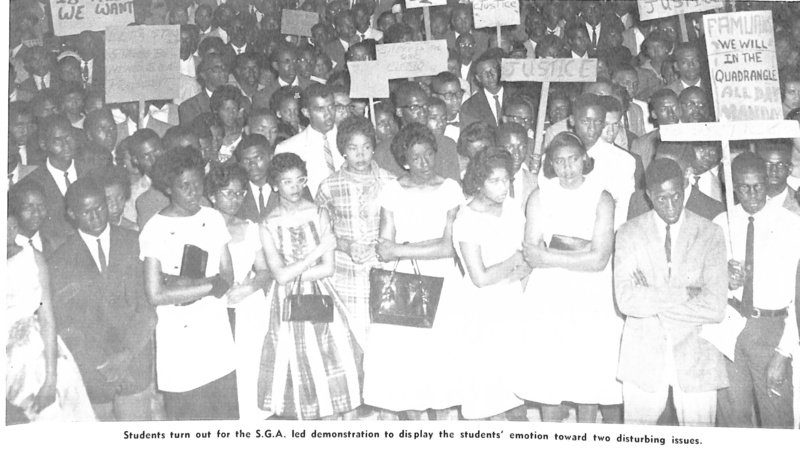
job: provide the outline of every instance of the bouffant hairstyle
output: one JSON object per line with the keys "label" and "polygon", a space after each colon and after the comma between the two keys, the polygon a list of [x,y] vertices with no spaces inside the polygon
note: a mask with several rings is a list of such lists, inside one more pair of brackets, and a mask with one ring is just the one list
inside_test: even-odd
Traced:
{"label": "bouffant hairstyle", "polygon": [[[542,166],[544,176],[549,179],[557,177],[552,165],[552,156],[555,151],[564,146],[572,146],[578,148],[582,155],[586,155],[587,150],[578,136],[571,132],[562,132],[555,136],[555,137],[547,147],[545,153],[545,157]],[[594,167],[594,159],[588,156],[584,164],[583,173],[585,175],[590,173]]]}
{"label": "bouffant hairstyle", "polygon": [[462,129],[457,144],[457,152],[462,156],[467,157],[471,156],[468,153],[467,148],[471,143],[487,139],[493,147],[496,143],[496,136],[494,127],[484,122],[475,122]]}
{"label": "bouffant hairstyle", "polygon": [[277,186],[280,176],[290,170],[295,169],[299,170],[303,176],[307,176],[308,172],[307,173],[306,163],[297,155],[293,153],[282,153],[275,156],[270,163],[267,172],[267,182],[272,186]]}
{"label": "bouffant hairstyle", "polygon": [[184,173],[191,170],[196,170],[200,175],[204,175],[204,167],[205,163],[199,150],[190,146],[181,146],[167,152],[155,161],[153,169],[153,178],[152,182],[154,187],[169,197],[169,192],[175,180]]}
{"label": "bouffant hairstyle", "polygon": [[223,188],[227,186],[233,181],[238,180],[244,188],[248,185],[249,179],[247,170],[241,164],[226,164],[222,165],[215,165],[209,173],[204,177],[204,192],[208,198],[212,198]]}
{"label": "bouffant hairstyle", "polygon": [[239,108],[242,106],[243,94],[239,88],[231,85],[222,85],[217,88],[212,95],[210,101],[210,110],[215,113],[218,112],[224,102],[228,100],[231,100],[235,102]]}
{"label": "bouffant hairstyle", "polygon": [[426,125],[415,123],[410,123],[402,128],[395,136],[391,144],[390,148],[392,155],[399,166],[408,172],[408,164],[406,155],[409,149],[418,144],[426,144],[432,148],[434,152],[438,151],[436,139],[432,132]]}
{"label": "bouffant hairstyle", "polygon": [[495,169],[501,168],[506,170],[509,177],[513,177],[513,159],[510,153],[506,150],[495,147],[491,147],[480,151],[471,158],[467,166],[462,184],[462,188],[465,196],[474,196],[478,194],[482,186]]}
{"label": "bouffant hairstyle", "polygon": [[342,121],[338,127],[336,143],[341,154],[344,155],[346,146],[352,137],[356,135],[362,135],[367,137],[371,142],[374,149],[376,145],[376,137],[374,128],[371,121],[365,117],[349,116]]}

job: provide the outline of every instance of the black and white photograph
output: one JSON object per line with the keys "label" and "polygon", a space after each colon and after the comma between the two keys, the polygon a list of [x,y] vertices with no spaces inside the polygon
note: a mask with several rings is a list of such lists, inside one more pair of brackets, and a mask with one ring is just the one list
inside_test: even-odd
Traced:
{"label": "black and white photograph", "polygon": [[8,58],[7,157],[5,299],[6,373],[4,443],[37,447],[46,445],[188,447],[305,448],[322,444],[346,448],[600,448],[800,446],[800,69],[800,1],[684,0],[480,0],[381,0],[7,0],[0,10],[7,19]]}

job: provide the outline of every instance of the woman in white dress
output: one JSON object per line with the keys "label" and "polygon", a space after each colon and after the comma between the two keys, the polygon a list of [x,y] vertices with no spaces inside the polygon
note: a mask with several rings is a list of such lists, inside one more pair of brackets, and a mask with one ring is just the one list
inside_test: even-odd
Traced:
{"label": "woman in white dress", "polygon": [[[542,420],[557,421],[564,417],[562,402],[576,402],[578,422],[595,422],[598,405],[616,405],[621,403],[621,384],[615,379],[623,321],[616,313],[612,293],[612,275],[609,261],[613,246],[614,203],[611,195],[585,177],[593,164],[579,138],[571,133],[566,132],[558,134],[548,147],[543,168],[546,179],[532,194],[528,203],[524,250],[525,259],[533,269],[525,294],[524,315],[527,324],[524,343],[527,359],[523,359],[524,366],[517,372],[521,375],[516,394],[525,399],[541,403]],[[604,421],[616,421],[620,418],[604,417]]]}
{"label": "woman in white dress", "polygon": [[521,280],[532,272],[525,261],[521,250],[526,218],[516,202],[508,195],[513,164],[511,154],[504,150],[491,148],[479,152],[469,161],[463,183],[464,195],[473,199],[460,210],[453,226],[454,246],[463,264],[466,274],[461,286],[459,306],[464,344],[464,394],[461,404],[462,416],[467,419],[491,418],[496,419],[525,420],[526,410],[521,399],[513,393],[513,362],[518,356],[515,346],[523,323],[518,320],[523,292]]}
{"label": "woman in white dress", "polygon": [[459,183],[436,174],[434,167],[434,159],[437,148],[435,138],[425,125],[409,124],[394,137],[391,150],[399,166],[406,170],[407,174],[385,186],[379,199],[381,207],[380,235],[376,249],[379,259],[386,263],[384,267],[391,270],[400,259],[399,272],[414,273],[410,260],[417,260],[421,274],[445,278],[433,327],[429,329],[373,323],[368,336],[364,364],[364,403],[383,409],[381,415],[385,418],[396,418],[396,412],[404,411],[412,419],[419,419],[426,409],[442,410],[437,415],[452,417],[453,411],[448,408],[458,405],[461,373],[454,350],[458,343],[454,310],[457,306],[451,286],[460,277],[453,258],[455,254],[452,244],[452,227],[459,205],[464,202]]}
{"label": "woman in white dress", "polygon": [[234,164],[214,167],[205,178],[205,192],[215,209],[221,213],[232,239],[227,246],[231,255],[234,277],[234,283],[226,294],[229,309],[235,310],[234,331],[236,354],[236,372],[239,412],[239,419],[265,419],[270,415],[259,407],[257,400],[257,387],[261,353],[264,337],[267,331],[269,310],[264,291],[268,285],[270,277],[259,236],[258,223],[235,217],[242,205],[247,192],[248,172],[242,165]]}

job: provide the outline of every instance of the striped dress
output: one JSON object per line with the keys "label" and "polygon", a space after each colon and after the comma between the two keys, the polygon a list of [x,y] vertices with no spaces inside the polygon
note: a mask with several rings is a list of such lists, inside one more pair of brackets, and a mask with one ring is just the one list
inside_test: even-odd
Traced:
{"label": "striped dress", "polygon": [[[288,288],[274,281],[266,297],[270,300],[269,328],[263,344],[258,389],[258,399],[261,408],[282,418],[312,420],[352,410],[361,404],[361,367],[363,352],[351,329],[349,314],[329,278],[319,281],[303,283],[302,292],[311,293],[314,283],[321,294],[330,295],[334,300],[334,318],[332,323],[292,322],[281,320],[283,303]],[[265,225],[287,265],[301,259],[320,243],[320,233],[332,232],[321,227],[318,210],[310,209],[293,215],[270,220]]]}

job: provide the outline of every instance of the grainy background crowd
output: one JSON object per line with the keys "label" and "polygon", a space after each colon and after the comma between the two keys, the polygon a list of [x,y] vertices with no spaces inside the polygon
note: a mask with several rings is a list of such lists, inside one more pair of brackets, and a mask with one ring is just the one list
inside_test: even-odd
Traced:
{"label": "grainy background crowd", "polygon": [[[180,24],[180,90],[177,98],[106,104],[104,32],[54,37],[48,0],[11,0],[9,30],[6,422],[224,419],[433,420],[528,420],[743,427],[793,428],[797,378],[791,368],[800,340],[796,301],[800,288],[800,139],[733,142],[734,162],[723,168],[720,142],[662,143],[659,126],[715,121],[701,16],[722,11],[688,14],[684,40],[677,16],[643,21],[634,1],[520,1],[520,26],[474,29],[471,3],[452,1],[430,8],[429,38],[448,42],[448,70],[433,76],[390,81],[391,99],[353,99],[346,62],[375,60],[376,45],[426,40],[422,10],[387,0],[133,0],[136,26]],[[432,328],[371,323],[369,271],[377,266],[444,278]],[[726,2],[727,11],[771,10],[785,118],[800,121],[800,2]],[[502,58],[597,58],[596,82],[549,84],[543,156],[532,152],[542,83],[501,81]],[[285,298],[293,292],[325,294],[334,302],[331,322],[288,321]],[[320,15],[310,37],[281,35],[281,10],[296,9]],[[737,206],[726,212],[725,191],[734,192]],[[186,275],[199,253],[204,258],[198,273]],[[723,172],[729,170],[734,184],[725,186]]]}

